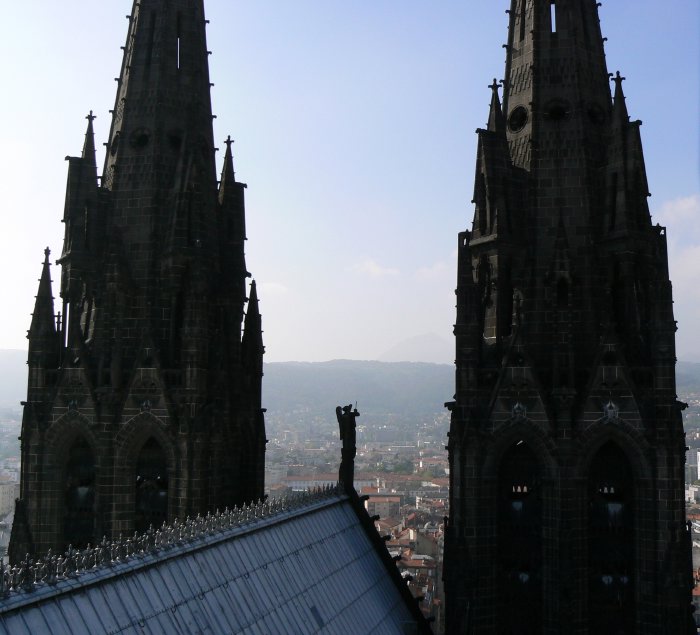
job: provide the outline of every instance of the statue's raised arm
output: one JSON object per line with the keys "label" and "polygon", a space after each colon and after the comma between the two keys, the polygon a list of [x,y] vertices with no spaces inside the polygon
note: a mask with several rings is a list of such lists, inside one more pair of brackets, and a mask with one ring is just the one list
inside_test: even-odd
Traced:
{"label": "statue's raised arm", "polygon": [[336,406],[336,415],[339,426],[339,437],[342,442],[343,439],[343,419],[344,415],[342,406]]}

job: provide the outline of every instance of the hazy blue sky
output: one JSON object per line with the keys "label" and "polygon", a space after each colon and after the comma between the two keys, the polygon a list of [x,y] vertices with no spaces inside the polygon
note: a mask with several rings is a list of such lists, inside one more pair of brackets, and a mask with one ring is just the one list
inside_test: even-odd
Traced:
{"label": "hazy blue sky", "polygon": [[[233,135],[237,177],[247,183],[248,267],[258,281],[268,361],[344,358],[373,359],[403,339],[430,332],[452,341],[457,232],[471,226],[476,128],[485,125],[492,78],[502,78],[509,2],[503,0],[207,0],[216,139]],[[80,154],[88,110],[95,110],[96,141],[101,149],[107,134],[131,0],[34,0],[4,4],[0,40],[0,73],[4,93],[0,105],[0,199],[3,217],[0,250],[0,291],[5,299],[0,319],[0,348],[24,348],[45,245],[58,257],[62,244],[62,217],[66,171],[65,156]],[[700,359],[700,185],[698,179],[699,110],[698,106],[699,0],[608,0],[600,10],[610,72],[621,70],[631,117],[641,119],[654,220],[668,226],[680,358]]]}

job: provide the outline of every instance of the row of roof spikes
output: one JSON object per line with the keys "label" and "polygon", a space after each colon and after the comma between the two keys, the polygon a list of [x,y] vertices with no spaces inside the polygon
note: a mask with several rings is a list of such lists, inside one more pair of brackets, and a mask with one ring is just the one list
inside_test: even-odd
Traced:
{"label": "row of roof spikes", "polygon": [[120,535],[118,539],[109,541],[105,536],[100,544],[80,550],[69,546],[64,554],[54,555],[51,550],[42,558],[35,560],[28,554],[23,562],[14,566],[0,564],[0,603],[11,597],[32,592],[44,586],[56,584],[64,580],[75,580],[86,574],[107,569],[116,565],[129,562],[137,565],[149,555],[148,564],[167,556],[169,551],[176,547],[195,548],[207,538],[224,540],[252,529],[251,525],[340,495],[346,490],[339,484],[316,488],[305,492],[294,492],[286,496],[270,500],[262,500],[221,512],[209,513],[180,521],[176,519],[170,526],[165,523],[158,529],[151,528],[143,533],[136,532],[126,539]]}

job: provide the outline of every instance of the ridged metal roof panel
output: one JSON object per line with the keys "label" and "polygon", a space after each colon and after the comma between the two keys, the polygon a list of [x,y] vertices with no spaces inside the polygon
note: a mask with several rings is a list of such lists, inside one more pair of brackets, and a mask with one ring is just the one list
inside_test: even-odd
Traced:
{"label": "ridged metal roof panel", "polygon": [[347,496],[336,495],[250,524],[243,528],[235,527],[187,544],[182,541],[160,551],[144,552],[130,559],[71,579],[60,580],[33,593],[10,593],[0,604],[0,632],[15,635],[43,633],[50,635],[77,633],[121,635],[151,633],[216,635],[220,634],[277,635],[370,633],[374,635],[416,633],[416,620],[386,566]]}

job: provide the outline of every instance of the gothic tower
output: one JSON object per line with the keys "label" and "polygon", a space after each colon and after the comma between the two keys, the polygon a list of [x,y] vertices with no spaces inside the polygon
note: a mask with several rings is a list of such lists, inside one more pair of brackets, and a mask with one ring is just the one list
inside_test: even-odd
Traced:
{"label": "gothic tower", "polygon": [[690,617],[690,538],[684,511],[684,438],[680,405],[675,396],[675,327],[667,262],[665,228],[651,223],[639,121],[629,119],[619,72],[610,87],[596,0],[511,0],[505,76],[501,95],[494,79],[487,128],[478,130],[473,229],[459,234],[456,335],[456,394],[450,408],[449,452],[451,487],[444,570],[448,633],[551,633],[650,634],[695,632]]}
{"label": "gothic tower", "polygon": [[82,156],[69,158],[64,217],[65,235],[61,257],[60,306],[55,314],[47,249],[29,334],[29,383],[23,418],[21,491],[10,550],[14,561],[30,553],[84,546],[112,536],[145,530],[171,520],[263,497],[265,437],[261,392],[263,344],[258,301],[253,282],[244,323],[246,293],[244,185],[235,179],[230,138],[226,143],[221,180],[217,183],[203,0],[136,0],[132,8],[101,181],[97,174],[92,112],[89,116]]}

